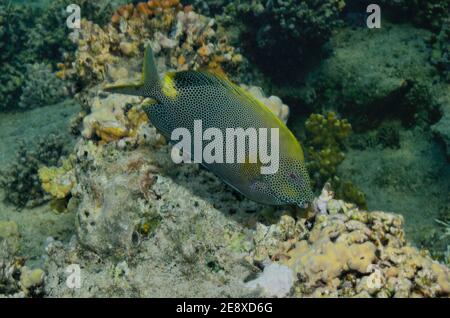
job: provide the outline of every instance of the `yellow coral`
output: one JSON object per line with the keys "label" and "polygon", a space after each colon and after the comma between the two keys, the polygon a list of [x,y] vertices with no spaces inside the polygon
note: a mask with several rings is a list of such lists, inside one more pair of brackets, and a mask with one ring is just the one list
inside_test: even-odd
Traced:
{"label": "yellow coral", "polygon": [[132,138],[136,136],[141,126],[148,123],[148,118],[144,111],[139,107],[140,99],[136,97],[111,95],[103,99],[96,97],[91,101],[91,114],[87,115],[83,120],[83,128],[82,135],[89,139],[95,136],[100,139],[100,143],[104,144],[124,138]]}
{"label": "yellow coral", "polygon": [[129,136],[131,137],[135,137],[139,129],[142,125],[145,125],[149,123],[148,118],[144,111],[142,111],[142,109],[138,107],[134,107],[129,110],[127,114],[129,130]]}
{"label": "yellow coral", "polygon": [[72,189],[76,183],[72,162],[70,158],[63,160],[62,167],[43,167],[39,169],[38,173],[43,189],[53,197],[57,199],[62,199],[68,196]]}

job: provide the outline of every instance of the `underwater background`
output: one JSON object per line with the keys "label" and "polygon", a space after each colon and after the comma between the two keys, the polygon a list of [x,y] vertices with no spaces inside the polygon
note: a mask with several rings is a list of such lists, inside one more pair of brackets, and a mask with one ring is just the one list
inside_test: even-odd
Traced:
{"label": "underwater background", "polygon": [[[29,1],[0,1],[0,280],[0,295],[22,297],[155,297],[206,296],[347,297],[448,297],[450,293],[450,5],[448,0],[415,1],[303,0],[211,0],[92,1],[84,0]],[[316,199],[311,210],[260,205],[243,197],[209,172],[195,165],[176,165],[171,161],[169,144],[156,131],[141,108],[143,98],[104,93],[103,86],[140,78],[145,44],[152,44],[159,72],[206,69],[223,74],[267,106],[288,125],[302,145]],[[381,7],[381,28],[368,28],[366,8],[373,2]],[[81,288],[71,288],[67,281],[67,268],[74,264],[81,268]],[[81,28],[68,27],[68,4],[80,6]]]}

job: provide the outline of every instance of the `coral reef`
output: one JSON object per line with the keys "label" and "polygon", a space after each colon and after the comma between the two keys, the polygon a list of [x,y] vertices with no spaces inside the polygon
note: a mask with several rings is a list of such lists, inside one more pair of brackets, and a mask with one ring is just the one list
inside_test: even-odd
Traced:
{"label": "coral reef", "polygon": [[[430,229],[437,226],[432,222],[448,199],[448,165],[440,143],[448,146],[449,126],[448,122],[449,104],[448,83],[444,83],[441,75],[429,61],[430,50],[428,40],[432,35],[429,31],[406,25],[395,25],[383,21],[383,27],[375,33],[363,28],[354,29],[344,28],[331,38],[334,54],[323,61],[317,69],[310,73],[302,90],[298,104],[314,113],[335,110],[350,122],[355,133],[350,137],[344,160],[338,167],[337,174],[341,181],[349,180],[364,193],[369,208],[402,213],[408,220],[406,227],[409,239],[419,246],[431,246],[423,243]],[[339,196],[346,192],[331,180]],[[435,250],[432,254],[441,254],[442,250]],[[356,202],[356,198],[344,200]]]}
{"label": "coral reef", "polygon": [[328,180],[336,174],[337,166],[344,160],[343,145],[344,140],[351,134],[351,126],[345,118],[341,120],[337,118],[336,113],[332,112],[328,112],[325,116],[320,114],[313,114],[306,120],[305,125],[308,137],[307,138],[308,170],[311,174],[314,185],[320,187]]}
{"label": "coral reef", "polygon": [[65,154],[64,144],[64,140],[60,137],[56,135],[51,135],[37,139],[35,149],[30,149],[26,143],[21,140],[14,162],[2,170],[1,186],[5,191],[5,200],[19,207],[30,206],[35,206],[40,204],[46,200],[44,193],[39,180],[38,171],[40,166],[47,165],[56,165],[61,156]]}
{"label": "coral reef", "polygon": [[266,106],[278,117],[285,123],[286,123],[289,117],[289,107],[283,103],[279,97],[275,96],[266,97],[263,91],[260,87],[253,86],[249,86],[242,84],[239,86],[258,100],[260,101]]}
{"label": "coral reef", "polygon": [[63,199],[67,197],[70,193],[73,187],[76,186],[76,182],[75,177],[73,171],[73,158],[69,158],[62,160],[62,165],[59,167],[42,167],[38,170],[38,174],[43,190],[49,194],[54,198],[59,199]]}
{"label": "coral reef", "polygon": [[[27,108],[50,103],[59,83],[47,65],[61,58],[57,77],[77,82],[77,99],[84,107],[73,123],[73,131],[79,137],[69,157],[61,139],[55,136],[39,141],[35,150],[22,143],[14,163],[4,169],[2,184],[8,201],[20,206],[33,206],[53,197],[52,206],[67,213],[35,218],[41,209],[29,210],[27,216],[52,225],[52,230],[26,228],[9,219],[14,211],[0,219],[0,297],[307,297],[450,297],[450,269],[434,260],[428,251],[419,249],[406,242],[403,216],[380,211],[394,210],[408,215],[406,228],[420,217],[441,226],[431,237],[445,242],[448,236],[448,186],[450,172],[440,145],[433,143],[433,133],[448,144],[448,97],[440,75],[445,75],[445,32],[426,43],[431,33],[406,26],[384,25],[379,32],[345,29],[332,38],[334,53],[309,75],[302,89],[287,87],[283,96],[276,90],[263,90],[283,97],[265,95],[260,87],[240,84],[243,89],[258,99],[285,122],[295,106],[306,107],[298,112],[313,113],[306,121],[306,155],[314,186],[322,191],[309,208],[263,206],[247,199],[197,164],[176,165],[170,158],[171,147],[152,125],[141,107],[155,101],[138,97],[108,94],[101,91],[106,83],[122,83],[124,79],[140,80],[143,47],[152,45],[160,72],[205,69],[226,75],[238,83],[262,84],[255,81],[235,42],[238,38],[253,47],[255,62],[270,59],[271,75],[276,77],[290,76],[280,65],[290,66],[317,56],[338,23],[345,1],[335,0],[297,1],[213,1],[204,6],[201,12],[220,13],[220,6],[227,3],[226,13],[214,20],[194,12],[195,6],[183,5],[177,0],[157,0],[120,6],[113,14],[110,2],[77,1],[87,13],[74,47],[70,42],[58,43],[67,30],[59,29],[51,35],[51,28],[63,15],[56,8],[66,0],[58,0],[56,5],[32,28],[33,43],[24,41],[31,46],[29,59],[20,65],[12,63],[15,51],[1,51],[0,60],[9,62],[0,67],[9,77],[6,86],[14,97],[3,106],[12,107],[18,103]],[[413,3],[420,8],[419,23],[433,29],[446,3],[434,0],[426,4]],[[82,271],[80,288],[66,288],[67,267],[77,263]],[[30,72],[45,73],[33,77],[36,82],[25,83],[20,71],[31,64]],[[366,196],[359,190],[359,185],[377,205],[377,211],[367,212]],[[343,154],[353,127],[357,132],[350,149]],[[379,195],[380,188],[399,195],[397,199]],[[436,223],[430,209],[444,211]],[[34,248],[33,260],[19,254]],[[259,36],[248,42],[246,38],[250,31]],[[37,54],[44,58],[40,65],[33,59]],[[53,88],[50,92],[41,91],[42,84]],[[63,227],[55,218],[71,223]],[[392,3],[391,8],[404,3],[399,0]],[[356,175],[359,183],[347,181]],[[430,66],[430,47],[440,52],[432,53]],[[18,23],[10,20],[7,28]],[[41,52],[47,46],[53,50]]]}
{"label": "coral reef", "polygon": [[106,23],[113,12],[113,7],[117,5],[107,0],[94,1],[84,0],[57,0],[49,2],[49,6],[39,7],[32,28],[30,28],[26,45],[28,51],[41,61],[54,64],[65,56],[73,53],[75,47],[71,39],[70,34],[73,30],[69,29],[66,24],[68,14],[65,9],[68,5],[72,4],[79,5],[82,17],[89,20],[102,25]]}
{"label": "coral reef", "polygon": [[444,0],[432,0],[428,1],[414,0],[381,0],[379,3],[394,20],[399,20],[408,22],[412,22],[419,26],[429,28],[433,30],[438,30],[444,22],[448,18],[450,10],[450,5],[448,1]]}
{"label": "coral reef", "polygon": [[450,82],[450,20],[446,20],[443,24],[440,30],[437,34],[432,34],[429,40],[429,44],[431,48],[430,57],[430,61],[438,70],[444,79],[448,82]]}
{"label": "coral reef", "polygon": [[148,123],[147,117],[143,111],[133,106],[140,104],[140,98],[136,97],[110,95],[106,98],[93,97],[90,102],[90,114],[84,117],[82,135],[86,138],[90,139],[95,137],[99,139],[104,143],[128,137],[135,137],[138,129],[144,124]]}
{"label": "coral reef", "polygon": [[[386,22],[380,32],[372,32],[368,29],[344,29],[333,37],[331,41],[334,52],[332,56],[324,60],[319,67],[308,75],[305,86],[302,90],[302,103],[315,112],[321,112],[325,110],[336,110],[350,121],[355,131],[360,132],[376,127],[384,120],[391,118],[401,119],[405,126],[422,125],[428,125],[439,120],[439,106],[436,101],[445,89],[438,86],[431,87],[431,83],[438,77],[436,69],[428,63],[428,50],[426,42],[430,35],[428,31],[401,25],[391,25]],[[384,56],[389,56],[389,62]]]}
{"label": "coral reef", "polygon": [[62,81],[53,74],[50,66],[40,63],[30,64],[26,65],[26,79],[23,84],[18,106],[23,109],[27,109],[32,108],[55,104],[63,100],[67,96],[67,91],[64,86],[64,82]]}
{"label": "coral reef", "polygon": [[[245,216],[247,211],[257,211],[259,206],[246,200],[237,200],[234,194],[225,190],[226,186],[210,173],[200,169],[195,165],[188,165],[175,168],[170,158],[170,147],[161,143],[154,129],[146,127],[147,139],[142,139],[135,145],[121,150],[119,143],[95,144],[91,140],[81,139],[76,147],[75,174],[78,184],[73,189],[68,209],[76,213],[77,225],[77,242],[72,242],[68,250],[57,241],[48,247],[49,258],[47,265],[46,293],[56,295],[96,295],[151,296],[214,295],[231,296],[251,294],[243,287],[243,280],[251,266],[245,266],[240,260],[243,252],[249,249],[246,230],[229,218],[231,214]],[[61,286],[59,277],[64,274],[64,262],[76,262],[83,267],[82,290],[70,290]],[[97,271],[85,261],[102,255],[105,262],[104,271]],[[109,277],[114,277],[114,285],[121,286],[121,292],[114,287]],[[202,182],[191,184],[195,177]],[[215,199],[203,197],[208,194]]]}
{"label": "coral reef", "polygon": [[346,119],[338,119],[337,114],[333,112],[329,112],[325,115],[317,114],[311,114],[305,123],[307,135],[306,141],[307,159],[307,166],[311,176],[311,182],[316,189],[321,189],[326,182],[332,182],[334,188],[336,189],[337,197],[356,204],[361,208],[367,208],[367,205],[364,193],[357,189],[353,183],[347,180],[343,180],[337,176],[337,170],[339,166],[345,158],[344,149],[344,143],[350,135],[352,130],[351,126]]}
{"label": "coral reef", "polygon": [[335,0],[295,1],[252,1],[233,1],[226,6],[223,19],[231,25],[238,25],[238,32],[242,33],[239,39],[244,43],[254,59],[265,71],[279,79],[286,79],[289,74],[296,74],[297,67],[293,69],[291,65],[305,65],[307,60],[318,55],[323,44],[327,42],[333,30],[339,23],[339,14],[345,5],[345,1]]}
{"label": "coral reef", "polygon": [[[125,151],[119,150],[115,144],[96,145],[90,140],[80,140],[76,148],[77,164],[75,168],[78,186],[73,190],[69,205],[77,215],[77,239],[65,245],[55,240],[47,247],[45,292],[54,296],[176,296],[203,295],[242,296],[257,295],[261,296],[380,297],[444,297],[450,294],[450,272],[448,268],[435,262],[425,253],[405,243],[402,216],[381,212],[365,212],[348,203],[333,199],[333,193],[326,187],[306,218],[295,218],[286,210],[276,211],[278,222],[264,226],[264,207],[244,199],[237,199],[234,193],[210,173],[192,165],[174,166],[169,157],[170,148],[155,142],[144,141]],[[64,286],[64,268],[74,262],[83,267],[83,276],[80,289],[70,290]],[[265,271],[254,280],[245,281],[256,273],[261,265]],[[98,270],[94,260],[102,256],[102,269]]]}
{"label": "coral reef", "polygon": [[0,109],[13,108],[20,95],[20,89],[24,76],[25,69],[23,64],[30,60],[28,54],[24,53],[26,49],[24,45],[27,40],[28,29],[29,25],[34,20],[34,10],[30,8],[25,8],[13,5],[8,0],[0,0],[0,80],[2,84],[0,87],[0,101],[1,99]]}
{"label": "coral reef", "polygon": [[[403,230],[403,220],[402,216],[381,212],[367,212],[359,210],[351,205],[339,200],[334,200],[329,188],[325,187],[321,195],[314,203],[315,213],[307,218],[296,220],[288,216],[281,219],[279,224],[258,228],[254,238],[264,236],[264,241],[255,240],[256,251],[267,250],[269,258],[292,269],[297,274],[292,293],[297,297],[444,297],[450,295],[450,271],[446,266],[433,261],[427,253],[416,249],[405,242]],[[299,226],[305,228],[307,224],[312,224],[309,230],[300,233],[291,230]],[[279,226],[282,223],[291,223],[290,227]],[[277,243],[278,249],[272,248]],[[276,227],[280,230],[271,230]]]}
{"label": "coral reef", "polygon": [[125,57],[132,60],[125,65],[133,64],[133,57],[141,57],[144,50],[144,46],[150,43],[158,60],[163,64],[167,66],[167,70],[181,70],[205,68],[229,75],[237,70],[243,59],[236,49],[228,44],[226,35],[219,32],[214,20],[200,15],[192,11],[190,7],[183,7],[176,1],[151,1],[147,3],[141,3],[135,6],[131,5],[120,7],[110,23],[103,27],[86,20],[82,20],[82,26],[73,68],[63,63],[58,74],[62,77],[75,77],[85,85],[90,85],[108,78],[116,78],[115,74],[122,67],[114,68],[114,64]]}
{"label": "coral reef", "polygon": [[400,136],[400,147],[396,148],[382,146],[357,148],[352,146],[347,149],[346,158],[338,168],[338,176],[344,180],[351,180],[358,188],[364,192],[369,208],[386,211],[395,211],[402,214],[407,221],[405,227],[408,239],[417,246],[429,248],[433,255],[442,255],[446,247],[431,242],[439,242],[438,236],[434,234],[437,225],[434,221],[450,202],[448,191],[450,184],[450,171],[444,147],[436,142],[432,132],[417,127],[406,130],[402,128],[399,132]]}
{"label": "coral reef", "polygon": [[[7,0],[0,0],[0,7],[0,79],[2,83],[0,90],[0,98],[2,102],[0,109],[14,109],[19,98],[24,100],[19,106],[34,104],[28,102],[29,87],[37,81],[44,79],[47,84],[54,85],[55,81],[49,73],[54,71],[55,64],[65,57],[70,61],[70,53],[76,49],[69,36],[70,30],[66,25],[67,13],[65,9],[70,3],[79,5],[83,13],[83,17],[99,23],[104,23],[112,13],[112,5],[109,1],[67,0],[61,0],[53,1],[47,6],[34,5],[25,7]],[[51,70],[45,71],[41,66],[42,74],[50,78],[34,78],[39,68],[33,67],[29,73],[27,64],[43,64],[51,65]],[[26,91],[22,93],[22,85],[27,85]],[[60,96],[60,91],[55,95],[47,94],[47,96]]]}
{"label": "coral reef", "polygon": [[17,224],[12,221],[4,221],[0,220],[0,297],[34,297],[42,295],[44,278],[45,272],[40,268],[31,269],[24,265],[25,258],[17,256],[20,244],[20,236]]}

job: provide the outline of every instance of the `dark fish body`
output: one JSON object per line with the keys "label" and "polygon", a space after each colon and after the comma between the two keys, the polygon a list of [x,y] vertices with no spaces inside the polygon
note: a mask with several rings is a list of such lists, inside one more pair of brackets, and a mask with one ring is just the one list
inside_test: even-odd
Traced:
{"label": "dark fish body", "polygon": [[[150,120],[161,133],[170,139],[172,133],[176,128],[185,127],[194,137],[194,120],[202,120],[202,129],[215,128],[220,130],[225,139],[227,128],[257,129],[262,128],[266,129],[277,128],[279,132],[279,167],[277,172],[273,174],[261,174],[261,162],[252,163],[248,161],[243,163],[210,163],[202,162],[202,165],[214,173],[231,186],[249,198],[257,202],[274,205],[289,204],[296,204],[302,206],[311,201],[313,196],[309,184],[309,178],[304,163],[303,153],[300,145],[291,132],[280,119],[273,114],[267,107],[250,95],[223,77],[209,72],[186,71],[166,74],[161,81],[154,65],[152,52],[148,48],[145,55],[144,70],[144,83],[133,86],[120,86],[108,87],[106,91],[149,97],[157,102],[145,108],[147,114]],[[195,152],[192,147],[191,153]]]}

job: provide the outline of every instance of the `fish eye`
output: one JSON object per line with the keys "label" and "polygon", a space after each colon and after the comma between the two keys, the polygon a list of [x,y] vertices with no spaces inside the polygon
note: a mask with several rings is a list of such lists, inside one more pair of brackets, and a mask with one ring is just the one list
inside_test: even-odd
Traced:
{"label": "fish eye", "polygon": [[296,174],[292,172],[289,174],[289,178],[292,180],[298,180],[298,178],[297,174]]}

